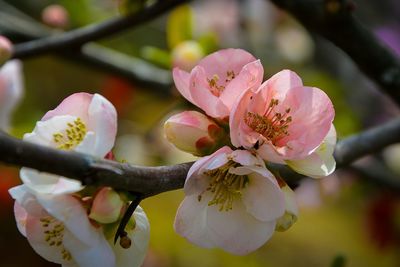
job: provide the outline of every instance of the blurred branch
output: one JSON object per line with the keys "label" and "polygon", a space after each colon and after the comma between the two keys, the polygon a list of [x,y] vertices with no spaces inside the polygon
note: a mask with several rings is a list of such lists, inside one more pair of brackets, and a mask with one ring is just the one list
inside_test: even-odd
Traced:
{"label": "blurred branch", "polygon": [[[140,87],[149,88],[163,94],[169,94],[172,86],[172,80],[170,72],[157,67],[145,61],[93,43],[87,43],[79,49],[59,51],[58,55],[66,59],[80,62],[119,76],[131,81]],[[33,19],[1,0],[0,1],[0,33],[7,36],[12,39],[20,39],[27,41],[39,38],[45,38],[55,33],[49,28],[45,27]]]}
{"label": "blurred branch", "polygon": [[307,29],[324,37],[344,51],[366,75],[374,81],[389,95],[400,105],[400,63],[397,57],[376,38],[371,31],[367,29],[353,16],[352,12],[355,7],[354,3],[350,0],[270,0],[277,6],[289,12],[301,22]]}
{"label": "blurred branch", "polygon": [[148,7],[146,7],[133,14],[122,17],[115,18],[98,24],[95,24],[61,34],[47,37],[22,43],[15,46],[14,58],[25,58],[31,56],[36,56],[45,53],[68,51],[79,48],[86,43],[106,37],[118,33],[122,31],[147,22],[181,4],[187,2],[187,0],[160,0]]}
{"label": "blurred branch", "polygon": [[[129,164],[94,158],[90,156],[73,152],[58,150],[30,143],[11,137],[4,133],[0,132],[0,162],[37,169],[37,170],[63,176],[82,181],[85,185],[95,185],[110,186],[117,189],[135,192],[147,197],[171,190],[182,188],[188,171],[193,162],[186,163],[170,166],[147,167],[135,166]],[[336,148],[335,155],[339,167],[347,165],[359,158],[393,143],[400,141],[400,119],[397,119],[372,129],[367,130],[361,134],[350,137],[339,142]],[[273,168],[280,171],[283,177],[293,182],[295,178],[302,178],[303,176],[295,173],[282,165],[273,165]],[[396,188],[400,188],[398,183]],[[357,151],[355,154],[353,150]]]}

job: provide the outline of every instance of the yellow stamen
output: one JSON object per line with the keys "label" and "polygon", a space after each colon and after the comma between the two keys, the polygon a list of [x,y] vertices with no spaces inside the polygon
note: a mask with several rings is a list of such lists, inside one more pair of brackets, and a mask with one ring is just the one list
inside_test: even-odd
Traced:
{"label": "yellow stamen", "polygon": [[53,134],[53,141],[57,144],[57,148],[60,149],[65,150],[69,150],[74,148],[82,142],[87,132],[86,125],[82,122],[80,118],[75,119],[72,123],[67,123],[67,127],[68,127],[65,131],[65,133],[58,132]]}
{"label": "yellow stamen", "polygon": [[[220,211],[227,211],[232,210],[234,201],[240,199],[242,195],[242,191],[247,185],[249,181],[248,177],[245,175],[238,175],[230,173],[229,170],[232,167],[236,167],[240,165],[234,161],[230,161],[219,168],[211,170],[205,172],[205,174],[211,178],[210,183],[206,190],[214,194],[213,198],[208,202],[208,206],[218,205]],[[198,201],[201,202],[203,193],[198,196]]]}
{"label": "yellow stamen", "polygon": [[263,115],[251,112],[246,112],[244,119],[245,123],[253,130],[258,133],[262,135],[269,140],[274,144],[282,138],[289,135],[288,129],[293,117],[289,116],[290,108],[287,108],[283,114],[275,111],[275,107],[280,103],[277,99],[272,99],[267,109]]}

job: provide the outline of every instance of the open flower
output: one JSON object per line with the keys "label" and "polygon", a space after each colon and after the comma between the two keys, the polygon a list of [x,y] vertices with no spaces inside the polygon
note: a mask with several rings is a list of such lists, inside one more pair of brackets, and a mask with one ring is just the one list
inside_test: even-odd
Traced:
{"label": "open flower", "polygon": [[8,131],[10,127],[10,118],[13,111],[20,100],[22,96],[23,92],[22,66],[21,62],[17,60],[13,60],[8,62],[0,68],[0,130]]}
{"label": "open flower", "polygon": [[33,249],[46,260],[68,266],[90,267],[94,266],[115,267],[123,267],[127,266],[138,267],[142,263],[147,249],[149,237],[149,225],[147,217],[139,206],[125,229],[129,243],[119,244],[114,245],[113,239],[118,223],[103,225],[88,218],[87,213],[87,208],[79,197],[66,194],[60,195],[33,194],[26,186],[22,185],[10,189],[10,193],[16,201],[14,208],[18,229],[28,240]]}
{"label": "open flower", "polygon": [[[117,116],[115,108],[110,102],[100,95],[97,94],[77,93],[66,98],[57,108],[46,113],[42,120],[38,122],[32,133],[25,134],[23,139],[26,141],[63,150],[71,150],[99,157],[104,158],[114,145],[117,128]],[[22,168],[20,175],[24,183],[31,189],[41,193],[51,193],[55,194],[68,193],[79,191],[82,187],[80,182],[53,175],[41,173],[33,169]]]}
{"label": "open flower", "polygon": [[248,90],[241,95],[231,113],[230,120],[230,133],[232,144],[237,147],[243,147],[247,149],[256,149],[258,154],[265,160],[278,163],[292,162],[306,158],[320,147],[332,126],[334,115],[333,106],[328,96],[321,90],[317,88],[303,86],[301,79],[293,71],[283,70],[275,75],[265,82],[255,91]]}
{"label": "open flower", "polygon": [[259,60],[256,60],[252,55],[245,51],[240,49],[225,49],[213,53],[202,59],[196,67],[189,73],[178,68],[174,68],[173,73],[173,78],[178,91],[189,101],[200,108],[204,110],[206,114],[212,117],[220,119],[227,119],[231,109],[238,96],[245,90],[250,89],[258,88],[262,81],[263,75],[263,68]]}
{"label": "open flower", "polygon": [[34,195],[29,192],[25,185],[10,188],[10,193],[16,201],[14,210],[18,228],[20,231],[28,240],[33,249],[41,256],[49,261],[61,264],[64,266],[85,266],[89,267],[96,266],[102,266],[106,267],[115,266],[115,256],[110,246],[106,240],[100,228],[94,227],[90,222],[87,216],[86,211],[78,200],[74,197],[70,195],[48,196],[50,195]]}
{"label": "open flower", "polygon": [[168,140],[178,148],[197,156],[201,156],[208,155],[213,152],[223,143],[225,138],[227,138],[225,131],[214,121],[205,115],[195,111],[186,111],[170,117],[165,123],[164,128],[165,134]]}
{"label": "open flower", "polygon": [[264,163],[260,158],[245,150],[232,151],[229,147],[225,146],[209,156],[201,158],[191,168],[188,173],[184,188],[186,196],[178,210],[175,221],[175,231],[195,244],[204,247],[219,247],[231,253],[243,255],[255,250],[265,243],[273,235],[276,225],[276,221],[285,213],[285,199],[276,179],[265,167]]}

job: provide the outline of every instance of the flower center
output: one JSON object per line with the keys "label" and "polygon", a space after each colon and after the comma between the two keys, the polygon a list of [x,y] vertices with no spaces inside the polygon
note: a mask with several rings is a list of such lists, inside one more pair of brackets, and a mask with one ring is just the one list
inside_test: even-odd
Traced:
{"label": "flower center", "polygon": [[[214,194],[213,198],[208,202],[209,206],[215,205],[219,205],[219,211],[227,211],[232,210],[234,201],[241,198],[242,194],[242,190],[246,187],[249,181],[248,177],[245,175],[238,175],[230,173],[229,170],[231,167],[235,167],[239,166],[239,164],[230,160],[228,163],[219,168],[211,170],[206,171],[205,174],[211,178],[209,186],[207,187],[205,191],[208,191]],[[201,201],[203,192],[198,197],[198,201]]]}
{"label": "flower center", "polygon": [[219,97],[224,90],[227,84],[235,78],[235,74],[234,71],[227,71],[226,75],[225,84],[226,85],[218,85],[218,81],[220,80],[220,77],[216,74],[213,75],[211,79],[207,78],[208,83],[210,88],[211,93],[216,96]]}
{"label": "flower center", "polygon": [[40,219],[41,224],[44,229],[45,241],[49,246],[55,246],[60,248],[61,250],[61,254],[63,259],[68,261],[72,259],[70,252],[66,250],[62,243],[64,235],[64,225],[60,222],[53,218],[53,217],[48,216]]}
{"label": "flower center", "polygon": [[244,121],[246,125],[256,132],[262,135],[274,144],[282,138],[289,135],[288,129],[293,117],[289,116],[290,108],[287,108],[283,114],[279,112],[275,112],[275,108],[280,102],[276,99],[272,99],[267,109],[263,115],[251,112],[247,112],[244,117]]}
{"label": "flower center", "polygon": [[57,148],[59,149],[66,150],[70,150],[74,148],[80,144],[83,140],[87,132],[86,125],[82,122],[80,118],[76,118],[72,123],[67,123],[67,128],[64,133],[59,132],[53,134],[53,141],[57,144]]}

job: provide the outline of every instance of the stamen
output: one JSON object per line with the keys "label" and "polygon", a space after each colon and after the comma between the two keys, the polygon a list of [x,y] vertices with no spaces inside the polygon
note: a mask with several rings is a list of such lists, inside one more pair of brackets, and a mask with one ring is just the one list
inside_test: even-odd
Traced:
{"label": "stamen", "polygon": [[72,123],[67,123],[67,127],[68,127],[65,131],[65,133],[61,133],[61,132],[53,134],[53,141],[58,145],[57,148],[60,149],[65,150],[69,150],[74,148],[81,143],[85,136],[87,132],[86,125],[82,122],[80,118],[75,119]]}
{"label": "stamen", "polygon": [[214,197],[208,203],[209,206],[215,205],[219,205],[219,211],[227,211],[232,210],[234,201],[241,198],[242,194],[242,190],[246,187],[249,181],[248,177],[245,175],[238,175],[230,173],[229,170],[231,167],[235,167],[239,166],[239,164],[230,160],[228,163],[219,168],[211,170],[205,172],[205,174],[211,178],[210,184],[205,191],[198,196],[199,203],[202,199],[202,194],[207,191],[208,191],[214,194]]}
{"label": "stamen", "polygon": [[292,117],[289,114],[291,109],[289,108],[286,109],[284,114],[279,112],[275,112],[275,108],[280,102],[276,99],[272,99],[267,109],[263,115],[251,112],[246,112],[244,119],[245,123],[253,130],[258,133],[262,135],[269,140],[274,144],[282,138],[289,135],[288,129],[289,125],[292,121]]}
{"label": "stamen", "polygon": [[227,76],[225,82],[227,82],[227,83],[234,79],[235,78],[235,74],[233,70],[231,71],[227,71]]}
{"label": "stamen", "polygon": [[50,246],[55,246],[60,248],[60,252],[63,259],[68,261],[72,259],[70,252],[66,250],[62,243],[62,242],[64,235],[64,225],[60,222],[53,218],[54,217],[46,216],[48,217],[44,217],[40,218],[40,220],[42,227],[44,231],[43,232],[45,235],[44,239],[46,243]]}
{"label": "stamen", "polygon": [[219,80],[219,76],[216,74],[214,74],[212,78],[207,80],[209,84],[211,93],[216,96],[219,97],[221,93],[222,93],[225,88],[226,87],[222,85],[218,85],[217,83]]}

